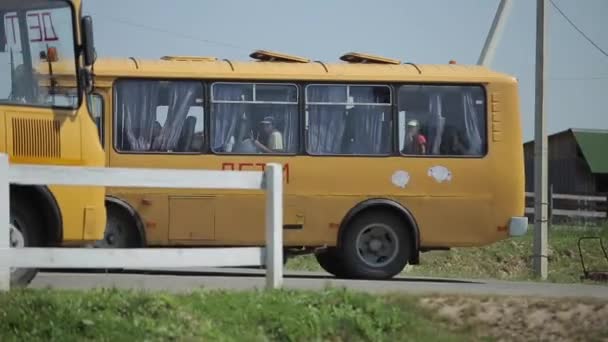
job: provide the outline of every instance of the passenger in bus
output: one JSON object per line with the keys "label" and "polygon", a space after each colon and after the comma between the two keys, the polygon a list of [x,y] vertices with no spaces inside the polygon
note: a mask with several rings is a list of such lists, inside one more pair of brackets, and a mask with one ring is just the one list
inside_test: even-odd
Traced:
{"label": "passenger in bus", "polygon": [[427,140],[425,136],[420,132],[420,128],[418,120],[410,120],[407,124],[407,130],[405,138],[405,144],[404,148],[402,152],[405,154],[423,155],[426,154],[427,147],[426,149]]}
{"label": "passenger in bus", "polygon": [[263,152],[270,153],[283,151],[283,139],[282,135],[276,128],[274,124],[274,118],[271,116],[266,116],[260,123],[262,126],[263,131],[267,138],[267,144],[265,145],[258,141],[258,137],[254,138],[254,142],[257,148]]}
{"label": "passenger in bus", "polygon": [[240,154],[254,154],[259,152],[254,142],[254,137],[253,131],[249,127],[250,125],[248,120],[244,114],[242,119],[239,123],[238,134],[238,138],[233,135],[230,138],[225,150],[225,152],[229,152]]}
{"label": "passenger in bus", "polygon": [[463,132],[452,126],[448,126],[444,135],[444,139],[441,145],[440,150],[442,155],[466,155],[468,150],[466,144],[466,140],[463,136]]}
{"label": "passenger in bus", "polygon": [[240,142],[238,142],[234,145],[234,149],[232,151],[233,153],[242,154],[255,154],[259,152],[258,148],[256,146],[255,141],[253,137],[253,130],[250,130],[250,133],[243,138]]}
{"label": "passenger in bus", "polygon": [[159,121],[155,121],[153,125],[152,131],[152,135],[150,141],[150,150],[154,150],[152,146],[154,146],[154,142],[159,138],[162,130],[162,127]]}
{"label": "passenger in bus", "polygon": [[42,103],[43,97],[40,93],[39,84],[39,79],[40,75],[34,70],[27,72],[24,64],[20,64],[14,69],[12,77],[10,100],[23,103]]}
{"label": "passenger in bus", "polygon": [[181,130],[180,136],[177,143],[176,150],[179,152],[194,152],[193,146],[193,142],[195,134],[195,130],[197,118],[193,116],[188,116],[185,120]]}

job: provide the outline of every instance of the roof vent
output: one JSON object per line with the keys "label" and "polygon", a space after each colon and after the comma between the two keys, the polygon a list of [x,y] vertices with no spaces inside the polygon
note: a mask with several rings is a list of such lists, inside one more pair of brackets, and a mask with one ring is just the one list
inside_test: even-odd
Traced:
{"label": "roof vent", "polygon": [[162,59],[160,60],[172,61],[182,61],[201,62],[208,62],[217,61],[217,57],[205,56],[164,56],[160,58]]}
{"label": "roof vent", "polygon": [[394,64],[398,65],[402,63],[398,60],[389,58],[375,55],[360,53],[353,52],[349,52],[341,56],[340,59],[343,61],[351,63],[365,63],[388,64]]}
{"label": "roof vent", "polygon": [[286,62],[290,62],[309,63],[310,61],[308,58],[292,55],[285,54],[277,52],[264,50],[257,50],[250,54],[250,58],[256,59],[262,61],[271,61]]}

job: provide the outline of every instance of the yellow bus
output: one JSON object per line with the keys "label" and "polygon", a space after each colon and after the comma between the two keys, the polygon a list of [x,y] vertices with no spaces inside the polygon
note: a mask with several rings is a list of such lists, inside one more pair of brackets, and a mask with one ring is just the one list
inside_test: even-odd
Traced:
{"label": "yellow bus", "polygon": [[[270,161],[284,165],[284,229],[286,254],[314,253],[322,268],[339,277],[385,279],[397,275],[407,263],[418,264],[420,252],[457,246],[480,246],[525,233],[523,155],[517,79],[476,65],[416,65],[380,56],[348,52],[338,62],[328,63],[259,49],[250,55],[254,61],[221,60],[211,57],[166,56],[160,60],[124,59],[100,59],[95,66],[96,89],[92,97],[92,115],[99,120],[99,133],[105,146],[107,166],[116,167],[240,170],[261,170]],[[264,202],[262,193],[254,194],[239,191],[191,190],[147,190],[123,188],[107,190],[108,222],[104,245],[118,247],[151,246],[255,246],[264,244]]]}
{"label": "yellow bus", "polygon": [[[3,0],[0,4],[0,111],[2,118],[0,122],[0,153],[6,153],[13,164],[63,165],[70,166],[104,166],[105,154],[96,133],[96,126],[86,109],[85,89],[90,85],[90,68],[94,59],[91,17],[81,18],[81,1],[39,0],[35,1],[13,0]],[[15,247],[80,245],[92,243],[102,238],[105,229],[106,213],[104,203],[105,189],[100,187],[29,186],[14,184],[10,186],[10,245]],[[53,66],[58,63],[63,64],[62,73],[77,79],[75,97],[67,97],[56,91],[57,80],[53,72]],[[36,269],[11,269],[11,282],[17,286],[29,283],[36,273]],[[39,82],[45,82],[51,86],[41,87]]]}

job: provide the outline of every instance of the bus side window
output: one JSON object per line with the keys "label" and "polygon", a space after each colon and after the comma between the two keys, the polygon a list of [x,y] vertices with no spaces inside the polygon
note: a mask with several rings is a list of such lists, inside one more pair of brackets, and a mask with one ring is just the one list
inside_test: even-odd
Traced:
{"label": "bus side window", "polygon": [[298,90],[296,86],[291,84],[267,83],[215,82],[211,88],[211,116],[212,126],[211,139],[213,152],[218,153],[250,154],[267,153],[275,154],[296,153],[299,145]]}
{"label": "bus side window", "polygon": [[204,147],[200,143],[205,139],[195,139],[198,133],[202,138],[204,124],[203,99],[203,87],[201,83],[196,81],[123,80],[118,80],[116,84],[116,111],[115,115],[116,127],[116,147],[118,151],[144,153],[148,152],[163,153],[200,153]]}
{"label": "bus side window", "polygon": [[307,130],[307,153],[318,155],[388,155],[391,151],[392,124],[391,103],[391,89],[385,85],[372,86],[364,85],[317,85],[313,84],[306,87]]}
{"label": "bus side window", "polygon": [[483,102],[483,90],[477,86],[441,85],[405,85],[400,87],[398,108],[399,112],[399,147],[402,154],[409,155],[425,154],[430,155],[461,156],[481,156],[485,153],[486,139],[486,124],[485,111],[480,112]]}

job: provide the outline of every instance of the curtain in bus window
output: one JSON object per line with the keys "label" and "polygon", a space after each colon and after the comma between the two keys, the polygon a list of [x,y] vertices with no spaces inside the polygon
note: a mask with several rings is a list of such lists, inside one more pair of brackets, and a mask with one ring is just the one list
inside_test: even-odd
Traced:
{"label": "curtain in bus window", "polygon": [[158,103],[160,84],[155,81],[123,81],[118,83],[117,88],[118,99],[117,108],[117,131],[120,135],[117,140],[118,148],[123,151],[146,151],[150,150],[153,136],[153,131],[156,114],[156,108]]}
{"label": "curtain in bus window", "polygon": [[167,88],[168,104],[167,115],[166,120],[162,128],[158,137],[154,140],[153,149],[157,151],[175,151],[179,140],[181,136],[183,126],[190,108],[194,103],[197,96],[201,94],[202,90],[201,84],[197,82],[187,82],[179,81],[177,82],[171,82]]}
{"label": "curtain in bus window", "polygon": [[[346,125],[344,105],[308,105],[308,136],[307,149],[310,154],[342,154],[341,148]],[[335,103],[344,103],[345,97],[345,89],[342,87],[324,87],[312,86],[307,89],[307,99],[312,102]]]}
{"label": "curtain in bus window", "polygon": [[[282,84],[268,84],[256,83],[255,93],[256,103],[252,105],[254,115],[256,121],[260,121],[269,116],[274,119],[274,127],[281,133],[283,144],[283,149],[279,152],[286,153],[293,153],[297,152],[299,135],[298,126],[298,103],[297,89],[294,85]],[[260,141],[264,143],[268,141],[268,137],[264,132],[260,132]]]}
{"label": "curtain in bus window", "polygon": [[[247,105],[243,103],[234,102],[236,103],[214,103],[212,112],[213,118],[213,130],[212,149],[216,152],[233,152],[234,147],[242,147],[244,141],[248,136],[252,126],[247,111]],[[245,96],[245,89],[237,85],[233,86],[229,86],[213,87],[214,99],[237,99]]]}
{"label": "curtain in bus window", "polygon": [[442,100],[446,121],[441,150],[441,154],[446,155],[481,155],[483,151],[483,143],[482,134],[479,127],[484,125],[478,120],[483,119],[479,115],[474,103],[473,89],[469,87],[454,87],[443,93]]}
{"label": "curtain in bus window", "polygon": [[358,105],[349,111],[348,118],[351,124],[351,137],[346,150],[348,154],[376,154],[385,153],[383,143],[382,130],[383,122],[388,114],[383,111],[391,107],[386,107],[362,105]]}
{"label": "curtain in bus window", "polygon": [[430,112],[428,132],[428,142],[429,146],[427,146],[430,154],[436,155],[440,154],[440,150],[444,128],[445,123],[445,119],[443,116],[443,112],[441,98],[440,94],[435,93],[430,96]]}
{"label": "curtain in bus window", "polygon": [[[348,118],[350,130],[350,138],[346,150],[348,154],[385,154],[389,152],[390,147],[385,141],[391,137],[387,134],[383,134],[383,127],[386,121],[390,121],[390,106],[368,105],[356,105],[354,108],[348,111]],[[371,103],[375,102],[373,96],[364,99],[358,98],[357,100],[361,102]]]}
{"label": "curtain in bus window", "polygon": [[279,117],[283,118],[283,123],[282,131],[284,143],[285,144],[284,148],[286,153],[293,153],[297,152],[298,126],[298,110],[297,105],[285,105],[276,105],[283,113]]}
{"label": "curtain in bus window", "polygon": [[464,118],[464,131],[468,145],[467,155],[481,155],[483,152],[483,142],[480,131],[480,126],[484,126],[479,121],[480,118],[475,107],[473,96],[471,91],[465,91],[463,97],[464,97],[463,101],[464,107],[463,112]]}

